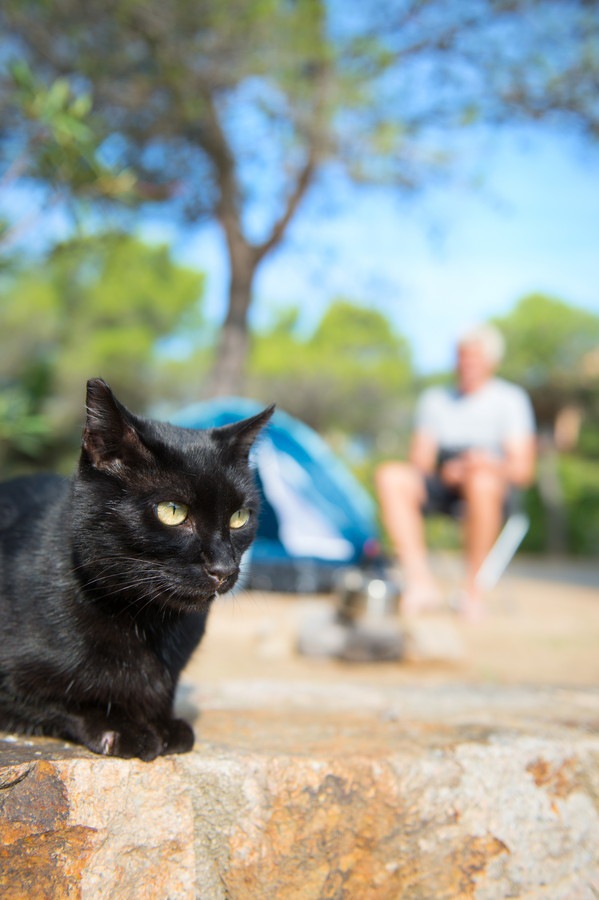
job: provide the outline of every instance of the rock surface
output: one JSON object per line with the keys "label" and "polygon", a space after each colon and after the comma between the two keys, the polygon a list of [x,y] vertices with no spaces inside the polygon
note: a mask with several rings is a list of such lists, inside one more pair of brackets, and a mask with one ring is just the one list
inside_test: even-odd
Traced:
{"label": "rock surface", "polygon": [[201,707],[194,752],[149,763],[104,758],[52,740],[6,738],[0,741],[0,896],[5,900],[80,898],[84,900],[194,900],[350,900],[544,898],[548,900],[590,900],[599,896],[599,692],[588,689],[477,688],[465,686],[380,688],[338,685],[242,682],[187,689],[180,701],[188,714]]}

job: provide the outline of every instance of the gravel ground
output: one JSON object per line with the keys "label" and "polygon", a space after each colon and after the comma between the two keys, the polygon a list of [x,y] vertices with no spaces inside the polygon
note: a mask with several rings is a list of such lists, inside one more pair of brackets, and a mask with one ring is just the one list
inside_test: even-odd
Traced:
{"label": "gravel ground", "polygon": [[[229,680],[319,681],[326,683],[421,684],[456,682],[487,684],[559,685],[599,687],[599,565],[566,562],[518,560],[488,598],[486,619],[477,625],[466,623],[450,611],[423,618],[414,626],[424,645],[423,659],[388,663],[352,663],[301,656],[296,649],[298,634],[307,621],[335,607],[336,597],[247,591],[218,602],[211,615],[207,634],[183,677],[189,682],[217,683]],[[438,574],[449,595],[456,586],[457,561],[450,558],[436,560]],[[390,627],[404,626],[397,617],[392,617]]]}

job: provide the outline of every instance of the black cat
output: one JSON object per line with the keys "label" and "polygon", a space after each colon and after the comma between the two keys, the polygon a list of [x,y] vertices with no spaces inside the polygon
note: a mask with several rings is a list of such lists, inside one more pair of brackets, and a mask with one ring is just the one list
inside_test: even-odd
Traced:
{"label": "black cat", "polygon": [[194,732],[185,721],[173,717],[173,696],[180,673],[202,636],[211,601],[232,588],[238,578],[240,561],[256,532],[258,499],[248,460],[251,445],[272,414],[273,406],[242,422],[203,431],[189,430],[135,416],[116,399],[105,381],[94,379],[87,384],[87,416],[78,471],[71,481],[53,475],[22,478],[0,485],[0,730],[50,735],[78,742],[98,753],[150,760],[161,754],[190,751]]}

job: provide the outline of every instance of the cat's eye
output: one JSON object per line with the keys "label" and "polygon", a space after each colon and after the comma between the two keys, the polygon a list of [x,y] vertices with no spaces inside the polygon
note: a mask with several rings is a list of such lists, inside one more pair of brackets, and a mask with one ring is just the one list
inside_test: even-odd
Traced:
{"label": "cat's eye", "polygon": [[231,516],[229,524],[232,529],[239,529],[245,526],[249,520],[250,516],[250,509],[242,508],[238,510]]}
{"label": "cat's eye", "polygon": [[177,503],[172,501],[164,501],[159,503],[155,507],[155,513],[159,521],[164,525],[173,527],[183,524],[188,517],[189,512],[188,507],[184,504]]}

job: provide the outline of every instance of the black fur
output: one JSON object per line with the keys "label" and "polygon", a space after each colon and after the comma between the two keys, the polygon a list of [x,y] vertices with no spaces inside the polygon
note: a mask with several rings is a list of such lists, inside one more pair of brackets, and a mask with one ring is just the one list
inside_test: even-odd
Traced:
{"label": "black fur", "polygon": [[[54,475],[22,478],[0,485],[0,730],[51,735],[79,742],[98,753],[150,760],[161,754],[191,750],[194,732],[185,721],[173,718],[173,697],[179,675],[203,635],[210,606],[216,596],[231,589],[238,578],[240,558],[256,534],[258,497],[248,463],[249,447],[272,414],[272,407],[254,417],[226,427],[202,431],[183,429],[135,416],[120,404],[103,380],[88,381],[87,416],[78,471],[71,481]],[[162,524],[156,516],[156,504],[171,500],[188,506],[188,520],[175,527]],[[241,508],[252,512],[246,526],[232,530],[229,517]]]}

